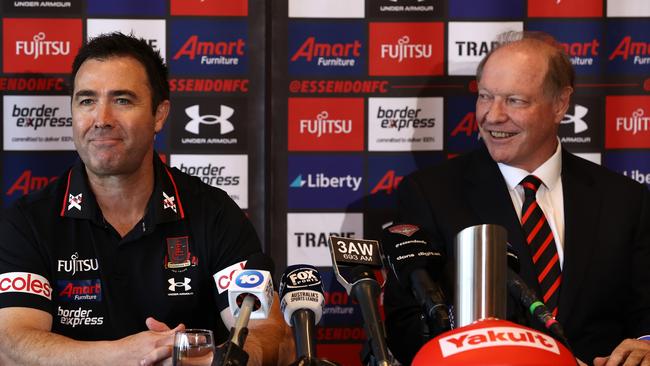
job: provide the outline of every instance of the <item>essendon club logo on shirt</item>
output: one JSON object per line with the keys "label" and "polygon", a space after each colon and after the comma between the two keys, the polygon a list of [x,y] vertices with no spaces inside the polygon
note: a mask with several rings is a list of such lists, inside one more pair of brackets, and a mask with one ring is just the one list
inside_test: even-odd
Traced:
{"label": "essendon club logo on shirt", "polygon": [[603,0],[528,0],[528,16],[533,17],[551,17],[555,18],[560,17],[601,17],[603,14]]}
{"label": "essendon club logo on shirt", "polygon": [[606,99],[606,132],[605,148],[650,148],[650,96],[608,96]]}
{"label": "essendon club logo on shirt", "polygon": [[288,151],[362,151],[364,147],[364,100],[360,98],[289,98],[288,134]]}
{"label": "essendon club logo on shirt", "polygon": [[80,19],[5,19],[3,23],[3,72],[8,73],[68,73],[73,59],[82,41],[82,24]]}
{"label": "essendon club logo on shirt", "polygon": [[370,23],[369,74],[375,76],[443,75],[444,46],[444,23],[434,22],[432,23]]}
{"label": "essendon club logo on shirt", "polygon": [[213,16],[248,16],[248,0],[171,0],[170,5],[170,11],[171,15],[190,15]]}

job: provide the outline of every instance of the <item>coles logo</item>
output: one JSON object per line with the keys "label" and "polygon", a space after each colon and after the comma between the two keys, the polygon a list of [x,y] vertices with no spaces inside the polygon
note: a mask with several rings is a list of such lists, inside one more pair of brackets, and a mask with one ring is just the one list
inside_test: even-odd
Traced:
{"label": "coles logo", "polygon": [[41,296],[51,300],[52,289],[47,279],[37,274],[24,272],[9,272],[7,273],[0,274],[0,294],[14,292],[31,294]]}
{"label": "coles logo", "polygon": [[601,17],[603,14],[603,0],[528,0],[528,17],[549,17],[553,18],[564,17]]}
{"label": "coles logo", "polygon": [[172,74],[182,75],[244,74],[247,70],[248,58],[248,40],[247,21],[231,21],[195,20],[191,21],[181,20],[171,21],[170,37],[171,41],[171,57],[169,61]]}
{"label": "coles logo", "polygon": [[345,24],[313,23],[309,24],[293,22],[289,24],[288,54],[289,58],[289,73],[293,75],[359,75],[365,71],[365,57],[364,53],[365,47],[362,41],[364,37],[364,30],[361,23]]}
{"label": "coles logo", "polygon": [[647,76],[650,72],[650,45],[650,35],[647,31],[650,27],[650,20],[627,20],[625,21],[611,21],[612,25],[608,24],[606,57],[608,62],[607,67],[607,71],[613,74],[618,74],[625,75],[634,74]]}
{"label": "coles logo", "polygon": [[56,288],[57,286],[58,299],[65,302],[78,301],[89,301],[98,302],[102,300],[101,287],[101,283],[100,279],[92,279],[90,280],[57,280]]}
{"label": "coles logo", "polygon": [[650,96],[606,96],[606,115],[605,148],[650,148]]}
{"label": "coles logo", "polygon": [[364,147],[364,100],[360,98],[289,98],[288,103],[289,108],[288,121],[288,151],[362,151]]}
{"label": "coles logo", "polygon": [[444,47],[444,26],[442,22],[431,22],[429,23],[370,23],[369,27],[369,74],[374,76],[443,75]]}
{"label": "coles logo", "polygon": [[68,73],[77,49],[81,46],[82,23],[80,19],[18,19],[6,18],[3,22],[3,72],[8,73]]}
{"label": "coles logo", "polygon": [[225,1],[221,0],[170,0],[170,11],[171,15],[182,15],[215,16],[248,16],[248,0],[229,0]]}
{"label": "coles logo", "polygon": [[236,263],[225,268],[219,271],[213,275],[213,278],[219,294],[220,294],[227,290],[233,278],[233,274],[238,270],[244,269],[247,261],[243,261]]}

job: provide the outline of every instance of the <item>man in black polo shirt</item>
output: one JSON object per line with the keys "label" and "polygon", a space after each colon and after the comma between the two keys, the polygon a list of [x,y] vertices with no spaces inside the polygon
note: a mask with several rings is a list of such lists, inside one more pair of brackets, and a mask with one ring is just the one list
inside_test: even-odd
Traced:
{"label": "man in black polo shirt", "polygon": [[[248,256],[261,250],[259,240],[250,222],[226,193],[163,164],[153,150],[154,135],[162,129],[170,108],[167,69],[159,55],[142,40],[116,33],[95,38],[80,50],[73,64],[72,116],[74,143],[81,159],[54,183],[42,190],[18,200],[3,216],[0,225],[0,364],[51,365],[146,365],[169,359],[174,331],[186,327],[213,329],[217,340],[224,341],[233,322],[228,306],[226,289],[231,271],[243,266]],[[275,302],[270,319],[249,322],[251,330],[245,346],[253,364],[283,362],[279,353],[281,343],[292,339]]]}

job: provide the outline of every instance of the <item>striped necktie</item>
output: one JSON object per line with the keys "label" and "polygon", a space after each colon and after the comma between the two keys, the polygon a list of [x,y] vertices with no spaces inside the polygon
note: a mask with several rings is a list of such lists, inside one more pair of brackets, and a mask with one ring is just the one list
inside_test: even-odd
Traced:
{"label": "striped necktie", "polygon": [[522,209],[522,214],[521,223],[536,271],[537,277],[543,296],[543,301],[556,317],[558,308],[559,289],[561,281],[561,272],[558,254],[552,231],[541,208],[536,200],[536,193],[542,183],[540,179],[532,175],[525,177],[520,183],[524,189],[525,197]]}

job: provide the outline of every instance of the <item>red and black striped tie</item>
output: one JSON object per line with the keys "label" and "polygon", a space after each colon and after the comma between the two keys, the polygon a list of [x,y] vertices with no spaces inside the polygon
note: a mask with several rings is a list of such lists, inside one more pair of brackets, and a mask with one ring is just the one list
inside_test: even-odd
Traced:
{"label": "red and black striped tie", "polygon": [[524,189],[525,197],[522,209],[522,214],[521,223],[536,270],[537,274],[537,278],[541,288],[543,296],[543,301],[556,317],[558,308],[559,289],[561,281],[561,272],[558,254],[552,231],[541,208],[536,200],[536,192],[542,183],[540,179],[532,175],[525,177],[520,183]]}

